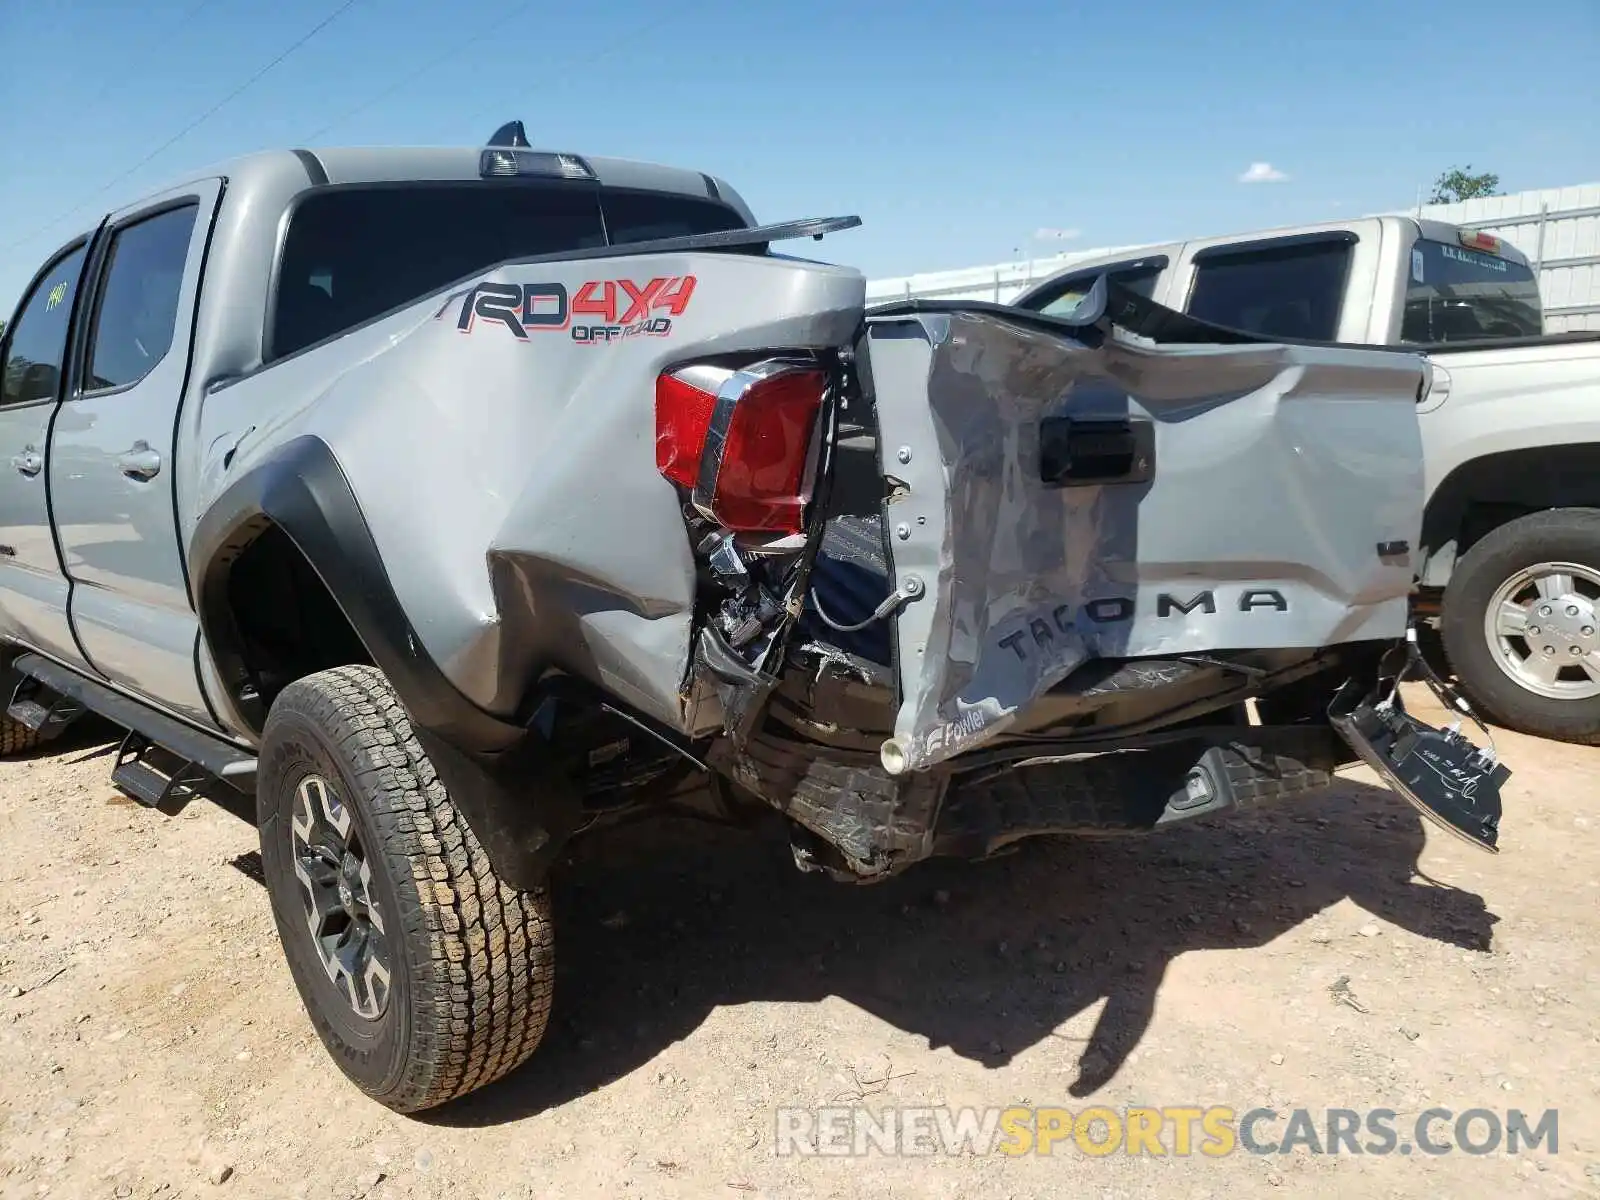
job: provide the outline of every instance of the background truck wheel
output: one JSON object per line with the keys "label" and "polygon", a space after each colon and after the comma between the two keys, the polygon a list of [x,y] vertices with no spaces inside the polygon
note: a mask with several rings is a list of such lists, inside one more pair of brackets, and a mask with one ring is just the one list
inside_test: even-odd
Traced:
{"label": "background truck wheel", "polygon": [[264,730],[257,795],[263,864],[277,927],[297,988],[323,1042],[346,1076],[379,1102],[401,1113],[423,1110],[473,1090],[512,1071],[536,1049],[547,1023],[553,987],[553,943],[548,892],[515,891],[498,881],[478,840],[453,806],[386,679],[374,668],[353,665],[315,674],[289,685],[274,702]]}
{"label": "background truck wheel", "polygon": [[1600,744],[1600,509],[1566,508],[1536,513],[1499,527],[1477,542],[1457,565],[1443,599],[1441,630],[1447,655],[1470,699],[1495,721],[1519,731],[1572,742]]}

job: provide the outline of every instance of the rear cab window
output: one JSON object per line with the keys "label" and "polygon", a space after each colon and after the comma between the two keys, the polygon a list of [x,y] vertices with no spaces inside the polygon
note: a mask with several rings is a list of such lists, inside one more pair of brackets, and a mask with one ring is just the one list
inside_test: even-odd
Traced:
{"label": "rear cab window", "polygon": [[599,188],[584,182],[456,182],[333,186],[308,192],[293,209],[284,241],[269,327],[269,362],[320,342],[506,260],[743,227],[744,222],[732,208],[710,198]]}
{"label": "rear cab window", "polygon": [[1263,336],[1308,341],[1336,341],[1356,237],[1352,233],[1336,232],[1204,248],[1194,255],[1194,274],[1186,311],[1199,320]]}
{"label": "rear cab window", "polygon": [[622,244],[726,231],[744,227],[744,222],[737,212],[725,204],[692,196],[615,189],[602,191],[602,201],[609,244]]}
{"label": "rear cab window", "polygon": [[1537,280],[1530,266],[1492,253],[1425,238],[1417,241],[1411,251],[1400,339],[1402,343],[1419,344],[1538,336],[1543,333],[1542,304]]}

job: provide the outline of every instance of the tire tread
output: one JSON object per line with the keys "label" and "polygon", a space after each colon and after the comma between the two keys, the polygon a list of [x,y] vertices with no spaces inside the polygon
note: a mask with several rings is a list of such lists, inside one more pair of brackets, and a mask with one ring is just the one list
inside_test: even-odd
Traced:
{"label": "tire tread", "polygon": [[[515,890],[498,880],[479,841],[451,801],[391,687],[377,669],[367,666],[345,666],[311,675],[287,687],[274,704],[314,722],[333,742],[357,783],[380,842],[379,851],[400,886],[402,937],[425,952],[431,969],[413,983],[419,991],[402,1078],[390,1094],[375,1097],[396,1111],[413,1112],[439,1105],[500,1078],[524,1062],[538,1046],[548,1022],[553,995],[553,933],[548,892]],[[407,881],[414,887],[416,903],[409,903]]]}

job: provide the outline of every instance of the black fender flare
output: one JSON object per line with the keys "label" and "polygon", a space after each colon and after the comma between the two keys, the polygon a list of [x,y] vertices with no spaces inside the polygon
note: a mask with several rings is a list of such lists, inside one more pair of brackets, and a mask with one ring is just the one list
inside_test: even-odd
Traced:
{"label": "black fender flare", "polygon": [[483,845],[498,875],[512,887],[535,888],[581,818],[581,805],[572,784],[546,765],[542,739],[526,727],[482,710],[459,692],[429,655],[405,613],[351,485],[331,448],[318,437],[303,435],[292,440],[230,484],[201,517],[190,540],[193,596],[205,639],[224,685],[224,694],[216,698],[230,724],[259,736],[266,719],[265,703],[249,689],[241,639],[228,598],[228,576],[241,554],[270,526],[281,531],[316,572],[376,666],[394,688],[446,788]]}

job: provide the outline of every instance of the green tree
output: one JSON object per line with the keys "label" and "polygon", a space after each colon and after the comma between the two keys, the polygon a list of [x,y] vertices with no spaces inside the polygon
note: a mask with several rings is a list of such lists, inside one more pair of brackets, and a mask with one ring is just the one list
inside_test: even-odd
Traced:
{"label": "green tree", "polygon": [[1473,175],[1472,168],[1470,164],[1443,172],[1435,182],[1429,203],[1453,203],[1470,199],[1499,195],[1499,175],[1487,172]]}

